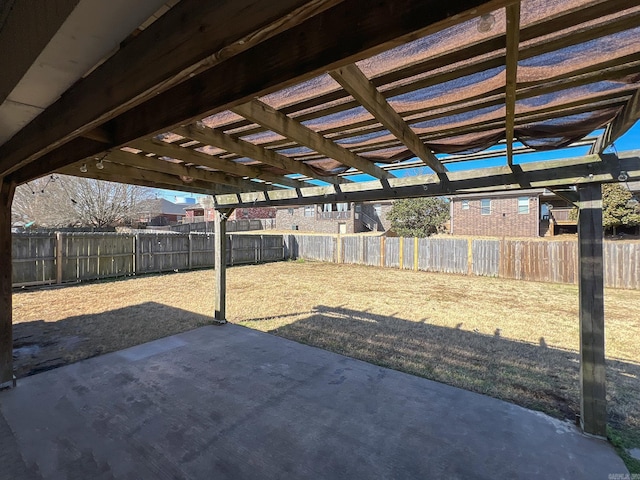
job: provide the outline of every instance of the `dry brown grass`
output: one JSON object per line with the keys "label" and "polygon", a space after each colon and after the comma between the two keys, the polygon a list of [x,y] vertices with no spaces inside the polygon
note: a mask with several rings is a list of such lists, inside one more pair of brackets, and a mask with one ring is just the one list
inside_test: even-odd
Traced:
{"label": "dry brown grass", "polygon": [[[368,361],[503,399],[569,419],[579,411],[579,383],[577,287],[499,279],[307,262],[285,262],[272,264],[231,268],[228,272],[228,318],[232,322]],[[20,292],[14,295],[16,346],[21,347],[16,363],[21,375],[78,359],[123,348],[206,324],[213,309],[213,272],[209,270],[82,285]],[[607,289],[605,294],[607,323],[606,338],[608,389],[611,423],[624,431],[640,430],[640,351],[635,337],[640,330],[640,291]]]}

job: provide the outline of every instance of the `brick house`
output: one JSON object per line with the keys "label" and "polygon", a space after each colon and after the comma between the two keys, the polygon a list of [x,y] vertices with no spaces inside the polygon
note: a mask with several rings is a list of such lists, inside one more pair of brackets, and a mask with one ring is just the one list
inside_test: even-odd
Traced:
{"label": "brick house", "polygon": [[576,233],[576,221],[570,219],[569,213],[573,206],[546,189],[533,189],[514,192],[502,192],[454,196],[450,198],[450,233],[454,235],[528,237],[550,236],[561,233]]}
{"label": "brick house", "polygon": [[390,227],[390,222],[385,216],[390,209],[394,201],[375,202],[324,204],[290,207],[278,207],[276,213],[276,228],[280,230],[296,230],[320,233],[342,233],[346,234],[375,231],[387,231]]}
{"label": "brick house", "polygon": [[[276,209],[272,207],[261,207],[259,208],[238,208],[233,211],[228,220],[262,219],[274,219],[276,216]],[[183,208],[186,214],[184,221],[184,223],[191,223],[215,220],[215,208],[204,206],[200,204],[194,204]]]}

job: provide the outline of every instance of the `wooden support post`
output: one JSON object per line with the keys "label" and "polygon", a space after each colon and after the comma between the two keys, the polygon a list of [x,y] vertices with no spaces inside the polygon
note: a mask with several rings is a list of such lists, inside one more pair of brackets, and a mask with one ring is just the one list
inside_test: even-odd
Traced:
{"label": "wooden support post", "polygon": [[56,232],[56,284],[62,284],[63,270],[63,232]]}
{"label": "wooden support post", "polygon": [[381,267],[385,267],[386,259],[385,261],[386,245],[386,237],[382,236],[380,238],[380,265]]}
{"label": "wooden support post", "polygon": [[0,177],[0,305],[0,386],[4,386],[10,382],[14,382],[13,371],[13,339],[12,316],[12,243],[11,220],[11,207],[16,184],[6,182]]}
{"label": "wooden support post", "polygon": [[581,423],[583,432],[602,437],[606,437],[607,414],[606,409],[604,331],[603,247],[602,204],[601,185],[597,184],[578,185],[579,201],[578,234],[579,246],[579,303],[580,337]]}
{"label": "wooden support post", "polygon": [[414,270],[418,272],[419,262],[418,263],[419,256],[419,239],[418,237],[414,237]]}
{"label": "wooden support post", "polygon": [[193,237],[191,233],[189,233],[188,236],[188,268],[190,271],[193,267]]}
{"label": "wooden support post", "polygon": [[399,240],[399,269],[403,270],[404,266],[404,237],[400,237]]}
{"label": "wooden support post", "polygon": [[469,237],[468,242],[468,255],[467,259],[468,267],[468,274],[471,275],[473,274],[473,239]]}
{"label": "wooden support post", "polygon": [[227,219],[233,210],[231,209],[221,209],[215,211],[214,250],[215,286],[215,311],[214,318],[216,322],[222,324],[226,323],[226,260],[227,244],[226,225]]}

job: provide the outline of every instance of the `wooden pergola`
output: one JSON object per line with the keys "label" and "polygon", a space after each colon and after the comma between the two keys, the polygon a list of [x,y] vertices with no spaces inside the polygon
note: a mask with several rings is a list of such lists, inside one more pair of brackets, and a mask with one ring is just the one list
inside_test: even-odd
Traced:
{"label": "wooden pergola", "polygon": [[[213,195],[218,213],[216,243],[216,321],[225,322],[225,223],[228,213],[237,207],[299,205],[546,187],[579,205],[580,279],[581,420],[585,433],[606,436],[601,183],[640,179],[640,151],[604,153],[640,117],[640,8],[624,0],[454,0],[448,1],[402,0],[367,2],[353,0],[205,1],[191,0],[32,0],[0,3],[0,312],[0,383],[12,382],[11,205],[15,187],[38,177],[58,173]],[[571,146],[592,134],[589,155],[529,162],[522,153]],[[503,164],[487,168],[481,161],[501,156]]]}

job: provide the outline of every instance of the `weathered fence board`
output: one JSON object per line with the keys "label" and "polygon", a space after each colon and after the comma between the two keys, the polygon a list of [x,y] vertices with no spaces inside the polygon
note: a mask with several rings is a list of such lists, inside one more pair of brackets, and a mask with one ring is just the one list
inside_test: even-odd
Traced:
{"label": "weathered fence board", "polygon": [[[214,235],[203,233],[180,234],[172,233],[147,233],[129,234],[107,233],[72,233],[60,232],[56,234],[14,234],[12,243],[13,259],[13,286],[21,286],[82,281],[138,274],[163,272],[213,266]],[[283,236],[261,235],[229,235],[228,264],[252,263],[283,260],[284,256]]]}
{"label": "weathered fence board", "polygon": [[498,276],[499,272],[500,252],[500,240],[473,239],[472,241],[471,254],[471,270],[474,275],[485,276]]}
{"label": "weathered fence board", "polygon": [[400,264],[400,239],[393,237],[391,238],[387,238],[385,242],[385,267],[399,268]]}
{"label": "weathered fence board", "polygon": [[13,268],[12,275],[13,286],[21,286],[56,283],[56,237],[54,233],[47,234],[13,234],[12,245]]}
{"label": "weathered fence board", "polygon": [[[489,276],[535,281],[575,284],[577,280],[577,243],[573,241],[555,241],[441,238],[418,239],[416,260],[416,240],[412,238],[389,238],[374,236],[307,235],[301,234],[274,235],[229,234],[228,265],[276,261],[286,258],[380,266],[428,271]],[[214,233],[140,233],[136,234],[59,232],[61,233],[13,234],[13,286],[37,285],[103,278],[213,266]],[[606,287],[640,289],[640,242],[604,241],[604,278]]]}
{"label": "weathered fence board", "polygon": [[58,247],[61,251],[61,257],[62,262],[58,269],[61,274],[58,279],[58,283],[82,280],[90,280],[129,275],[134,274],[133,257],[133,245],[134,237],[128,234],[108,233],[59,233],[60,238]]}
{"label": "weathered fence board", "polygon": [[422,270],[436,272],[457,273],[464,274],[468,273],[468,241],[464,239],[430,238],[419,239],[418,259],[418,268]]}

